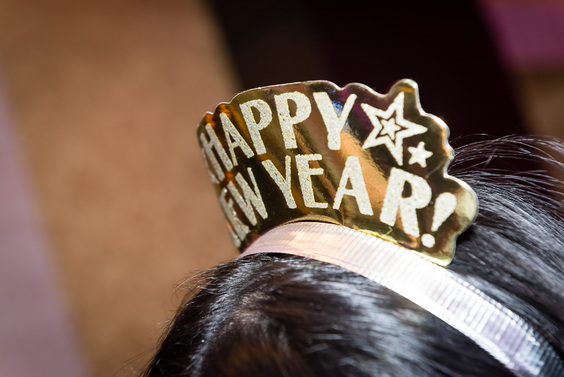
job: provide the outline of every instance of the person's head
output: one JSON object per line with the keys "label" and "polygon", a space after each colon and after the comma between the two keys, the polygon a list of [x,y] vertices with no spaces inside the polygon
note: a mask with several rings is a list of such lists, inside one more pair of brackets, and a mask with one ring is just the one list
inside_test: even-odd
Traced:
{"label": "person's head", "polygon": [[[197,277],[197,286],[180,309],[146,372],[147,376],[455,376],[513,376],[509,369],[465,335],[424,309],[384,286],[338,266],[298,256],[268,253],[246,256],[216,267]],[[541,149],[547,146],[563,151],[562,145],[519,138],[507,138],[474,143],[458,149],[449,173],[465,180],[476,192],[480,205],[478,217],[473,225],[458,238],[455,258],[447,269],[522,318],[549,342],[560,358],[564,356],[564,224],[561,214],[562,205],[561,184],[538,171],[506,171],[509,166],[540,156],[534,163],[543,169],[548,163],[562,170],[562,164],[548,157]]]}
{"label": "person's head", "polygon": [[[417,83],[401,79],[383,96],[366,86],[353,83],[342,88],[324,80],[271,86],[244,91],[205,115],[197,130],[202,154],[232,238],[243,255],[200,276],[195,292],[183,304],[146,372],[147,376],[350,376],[564,376],[564,273],[564,235],[561,184],[536,171],[550,164],[561,169],[562,165],[541,151],[551,143],[520,138],[508,138],[474,143],[458,149],[454,163],[446,171],[452,156],[446,124],[420,108]],[[534,166],[532,173],[506,167],[516,161]],[[551,145],[562,152],[560,143]],[[459,235],[454,259],[454,242]]]}

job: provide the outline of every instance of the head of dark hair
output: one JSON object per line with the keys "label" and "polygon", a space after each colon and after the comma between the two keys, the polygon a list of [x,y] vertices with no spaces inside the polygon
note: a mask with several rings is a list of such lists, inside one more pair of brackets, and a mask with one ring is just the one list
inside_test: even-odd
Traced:
{"label": "head of dark hair", "polygon": [[[277,254],[247,256],[224,264],[198,275],[198,287],[180,308],[151,363],[145,372],[146,376],[456,376],[512,375],[509,371],[464,335],[401,296],[361,276],[336,266],[300,257]],[[458,149],[450,173],[466,181],[477,193],[480,206],[477,221],[459,238],[455,259],[448,268],[525,319],[550,342],[560,356],[564,356],[564,273],[564,224],[561,214],[562,196],[560,183],[539,170],[523,172],[515,165],[513,169],[492,167],[492,160],[515,164],[532,160],[541,168],[550,165],[562,170],[562,164],[548,154],[547,147],[558,153],[564,152],[564,146],[555,142],[514,137],[473,143]]]}

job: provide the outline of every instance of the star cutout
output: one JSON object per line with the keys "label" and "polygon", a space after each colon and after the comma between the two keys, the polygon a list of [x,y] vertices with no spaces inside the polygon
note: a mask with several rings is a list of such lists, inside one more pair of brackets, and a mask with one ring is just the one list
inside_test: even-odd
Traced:
{"label": "star cutout", "polygon": [[417,147],[408,147],[408,151],[411,153],[411,157],[408,163],[411,165],[418,163],[421,167],[425,168],[427,167],[426,160],[431,157],[433,153],[425,149],[425,144],[422,140]]}
{"label": "star cutout", "polygon": [[362,102],[361,106],[373,125],[373,129],[363,144],[362,148],[365,149],[381,145],[385,145],[400,167],[403,165],[403,139],[426,132],[427,128],[418,124],[405,120],[403,116],[404,110],[404,93],[400,92],[386,110],[379,109]]}

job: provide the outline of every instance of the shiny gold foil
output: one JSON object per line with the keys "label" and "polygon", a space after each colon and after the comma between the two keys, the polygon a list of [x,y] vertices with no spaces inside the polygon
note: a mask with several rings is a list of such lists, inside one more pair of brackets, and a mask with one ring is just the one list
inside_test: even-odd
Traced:
{"label": "shiny gold foil", "polygon": [[281,224],[297,221],[319,221],[339,224],[371,234],[419,252],[425,257],[441,265],[447,265],[453,258],[456,237],[469,226],[476,216],[477,200],[473,191],[463,182],[446,174],[446,168],[452,157],[452,150],[447,141],[448,128],[440,119],[424,112],[420,107],[416,82],[403,80],[395,84],[386,95],[382,95],[361,84],[349,84],[342,89],[328,81],[314,81],[265,87],[242,92],[227,103],[220,104],[213,113],[206,113],[198,129],[202,155],[226,218],[229,231],[236,246],[242,251],[261,234]]}

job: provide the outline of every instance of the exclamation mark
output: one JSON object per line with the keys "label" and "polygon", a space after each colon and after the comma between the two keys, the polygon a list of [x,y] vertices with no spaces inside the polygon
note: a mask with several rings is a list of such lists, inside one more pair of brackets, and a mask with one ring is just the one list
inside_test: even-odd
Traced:
{"label": "exclamation mark", "polygon": [[[457,202],[455,194],[450,193],[446,192],[441,194],[437,197],[435,205],[435,210],[431,230],[432,232],[436,232],[443,223],[454,211],[456,207]],[[435,239],[433,235],[429,234],[423,234],[421,238],[421,242],[425,247],[430,248],[435,245]]]}

